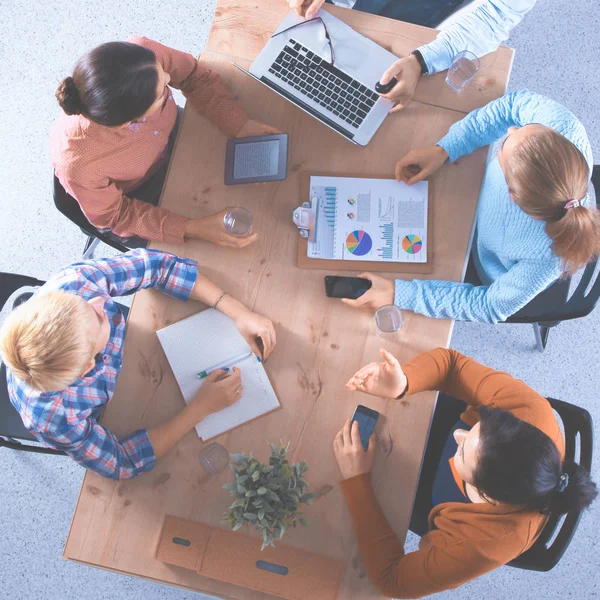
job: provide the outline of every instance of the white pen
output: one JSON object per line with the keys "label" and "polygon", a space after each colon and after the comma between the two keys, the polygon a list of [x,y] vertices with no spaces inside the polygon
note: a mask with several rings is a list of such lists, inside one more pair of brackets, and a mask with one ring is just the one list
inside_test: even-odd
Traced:
{"label": "white pen", "polygon": [[[196,374],[197,379],[203,379],[207,377],[211,372],[221,369],[228,371],[231,367],[253,356],[255,356],[253,352],[249,352],[232,359],[231,359],[207,369],[206,369]],[[262,362],[261,361],[260,357],[256,356],[258,362]]]}

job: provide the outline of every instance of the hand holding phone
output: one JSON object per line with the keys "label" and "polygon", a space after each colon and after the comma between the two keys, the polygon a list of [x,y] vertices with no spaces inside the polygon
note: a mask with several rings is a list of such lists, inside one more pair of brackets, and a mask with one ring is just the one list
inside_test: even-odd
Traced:
{"label": "hand holding phone", "polygon": [[367,450],[364,449],[359,432],[359,422],[348,419],[341,430],[336,435],[333,446],[336,459],[343,478],[348,479],[360,475],[368,473],[372,470],[374,460],[376,445],[373,443],[369,445]]}
{"label": "hand holding phone", "polygon": [[325,284],[326,296],[334,298],[343,298],[356,299],[363,295],[368,290],[372,287],[372,283],[369,279],[354,277],[325,276]]}

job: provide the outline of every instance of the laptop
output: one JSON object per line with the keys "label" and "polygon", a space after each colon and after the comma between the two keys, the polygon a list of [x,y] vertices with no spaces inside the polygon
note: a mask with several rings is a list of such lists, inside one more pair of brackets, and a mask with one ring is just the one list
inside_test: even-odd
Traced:
{"label": "laptop", "polygon": [[306,21],[293,11],[289,13],[252,64],[249,72],[233,62],[236,67],[251,76],[355,144],[362,146],[367,145],[393,106],[394,102],[381,98],[375,91],[375,85],[383,74],[398,58],[324,10],[317,12],[318,19]]}

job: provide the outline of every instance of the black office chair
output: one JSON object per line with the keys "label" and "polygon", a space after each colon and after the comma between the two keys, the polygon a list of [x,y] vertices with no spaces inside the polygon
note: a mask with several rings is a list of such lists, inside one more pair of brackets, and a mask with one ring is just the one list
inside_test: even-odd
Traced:
{"label": "black office chair", "polygon": [[[445,442],[451,430],[465,409],[465,403],[440,393],[437,402],[435,414],[423,463],[422,470],[410,524],[410,530],[422,537],[428,530],[428,515],[431,508],[431,493],[434,479]],[[574,511],[562,517],[550,517],[540,535],[533,545],[521,555],[507,564],[513,567],[527,570],[542,571],[549,571],[559,562],[571,542],[580,520],[581,511]],[[593,425],[590,413],[583,408],[552,398],[547,398],[553,408],[558,414],[563,424],[565,432],[565,458],[577,462],[587,470],[591,470],[593,451]],[[576,451],[579,440],[579,452]]]}
{"label": "black office chair", "polygon": [[84,248],[83,259],[90,258],[94,249],[100,241],[121,252],[127,252],[130,248],[101,232],[90,223],[82,211],[79,204],[76,199],[69,195],[55,175],[53,175],[53,197],[56,208],[65,216],[82,230],[88,237]]}
{"label": "black office chair", "polygon": [[[572,540],[581,518],[581,511],[572,511],[564,517],[550,517],[539,537],[533,545],[525,552],[508,564],[517,568],[536,571],[548,571],[555,567],[562,557]],[[589,472],[591,470],[593,454],[593,423],[590,413],[582,408],[554,398],[547,398],[555,411],[559,414],[564,426],[566,447],[565,458],[577,462]],[[579,452],[577,452],[577,441],[579,441]]]}
{"label": "black office chair", "polygon": [[[64,452],[23,442],[37,442],[36,438],[25,428],[19,414],[10,402],[7,386],[5,365],[0,362],[0,447],[5,447],[17,450],[39,453],[64,455]],[[31,277],[7,273],[0,273],[0,307],[4,307],[9,297],[18,290],[24,287],[40,287],[44,282]],[[23,303],[34,293],[29,291],[17,297],[13,304],[13,308]]]}
{"label": "black office chair", "polygon": [[[550,329],[563,321],[585,317],[591,313],[597,304],[600,297],[600,270],[588,291],[598,264],[598,258],[586,266],[580,281],[570,298],[569,294],[571,283],[571,277],[561,278],[537,296],[518,312],[506,319],[505,323],[528,323],[533,325],[537,348],[541,353],[545,349]],[[593,167],[592,182],[596,195],[596,202],[600,207],[600,164]],[[474,285],[482,285],[471,259],[468,265],[465,280]]]}

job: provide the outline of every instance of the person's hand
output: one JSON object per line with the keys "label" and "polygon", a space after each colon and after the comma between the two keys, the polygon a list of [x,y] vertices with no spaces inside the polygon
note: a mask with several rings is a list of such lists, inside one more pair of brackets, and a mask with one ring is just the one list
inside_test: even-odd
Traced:
{"label": "person's hand", "polygon": [[195,219],[189,221],[186,227],[185,234],[185,238],[202,239],[211,242],[219,246],[235,248],[243,248],[255,242],[258,236],[256,232],[246,236],[238,236],[230,233],[225,229],[224,222],[224,217],[226,213],[232,207],[228,207],[219,212],[203,217]]}
{"label": "person's hand", "polygon": [[412,99],[418,82],[421,75],[421,67],[415,56],[411,55],[395,62],[391,66],[381,77],[380,84],[387,85],[394,76],[398,82],[387,94],[381,94],[382,97],[396,103],[390,112],[393,113],[402,110]]}
{"label": "person's hand", "polygon": [[241,398],[243,389],[241,378],[241,373],[238,368],[235,367],[230,371],[219,369],[210,373],[204,381],[200,389],[189,405],[192,409],[196,411],[198,422],[205,418],[209,415],[219,411],[235,403]]}
{"label": "person's hand", "polygon": [[257,121],[249,119],[246,123],[237,134],[236,138],[255,137],[253,136],[273,135],[281,132],[275,128]]}
{"label": "person's hand", "polygon": [[255,354],[264,360],[267,359],[276,344],[276,336],[273,324],[269,319],[253,312],[244,307],[231,317],[239,331],[249,344]]}
{"label": "person's hand", "polygon": [[357,308],[363,308],[376,310],[385,305],[393,304],[395,293],[394,282],[380,276],[369,273],[361,273],[358,277],[367,279],[372,282],[371,288],[358,298],[354,299],[343,298],[341,301],[350,306]]}
{"label": "person's hand", "polygon": [[369,441],[368,448],[365,452],[360,438],[358,421],[354,421],[351,425],[351,421],[349,418],[335,438],[333,446],[336,459],[342,475],[343,480],[359,475],[370,472],[373,464],[376,445],[372,435]]}
{"label": "person's hand", "polygon": [[324,4],[325,0],[287,0],[290,8],[295,10],[299,16],[303,16],[307,19],[313,18],[321,7]]}
{"label": "person's hand", "polygon": [[407,379],[398,360],[390,353],[383,348],[379,351],[384,362],[373,362],[361,368],[346,384],[346,388],[351,391],[360,391],[368,394],[385,398],[396,398],[405,392],[408,384]]}
{"label": "person's hand", "polygon": [[441,146],[433,146],[425,148],[412,150],[397,162],[395,170],[395,176],[398,181],[402,181],[410,185],[418,182],[426,178],[432,174],[449,159],[448,154]]}

